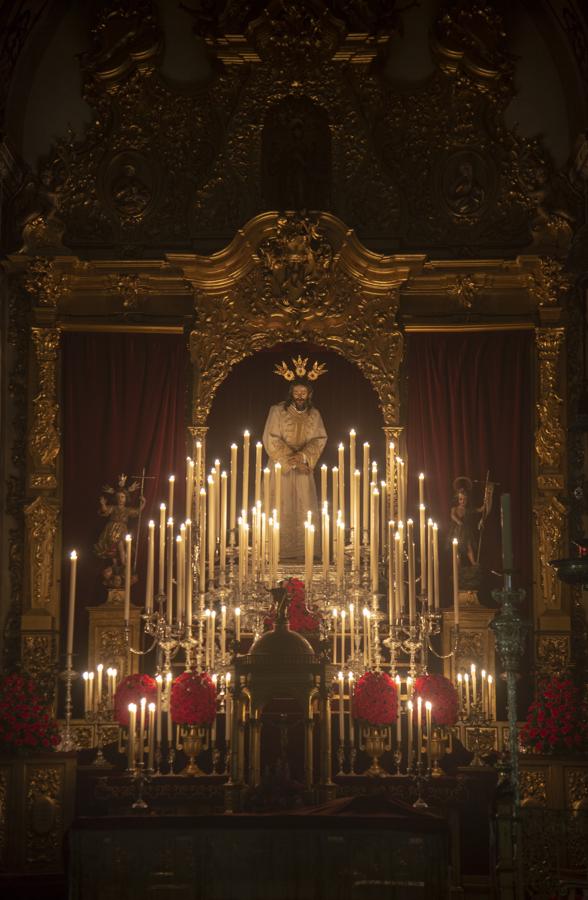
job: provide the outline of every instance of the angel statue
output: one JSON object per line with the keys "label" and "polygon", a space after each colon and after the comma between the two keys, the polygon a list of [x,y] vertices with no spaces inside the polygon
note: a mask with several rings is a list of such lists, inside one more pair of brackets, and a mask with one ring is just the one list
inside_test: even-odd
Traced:
{"label": "angel statue", "polygon": [[480,505],[472,504],[473,481],[465,475],[455,479],[453,484],[454,496],[450,514],[450,526],[448,532],[449,547],[455,537],[458,543],[459,577],[459,587],[464,590],[476,589],[479,585],[480,575],[480,556],[484,526],[492,507],[493,495],[495,483],[490,481],[487,473],[483,490],[483,498]]}
{"label": "angel statue", "polygon": [[94,547],[94,551],[98,557],[111,560],[111,565],[105,569],[103,573],[107,587],[120,587],[123,583],[123,575],[126,559],[125,535],[129,532],[129,520],[140,516],[145,504],[145,497],[140,493],[138,505],[129,505],[130,496],[140,489],[140,483],[136,481],[127,486],[127,475],[121,474],[118,479],[117,488],[107,485],[103,486],[99,501],[99,515],[106,517],[107,521]]}

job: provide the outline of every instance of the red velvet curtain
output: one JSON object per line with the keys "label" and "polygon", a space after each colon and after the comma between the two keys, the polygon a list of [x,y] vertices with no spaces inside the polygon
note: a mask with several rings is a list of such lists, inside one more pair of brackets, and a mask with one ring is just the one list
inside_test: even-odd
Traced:
{"label": "red velvet curtain", "polygon": [[[481,503],[486,472],[496,483],[493,508],[484,528],[480,564],[487,572],[501,569],[500,493],[511,493],[514,561],[516,569],[515,584],[530,591],[532,580],[531,523],[531,495],[533,416],[533,396],[532,331],[486,331],[458,333],[413,333],[408,338],[408,399],[407,436],[410,483],[409,501],[414,511],[418,502],[416,476],[422,470],[426,475],[426,494],[432,517],[439,521],[442,571],[442,602],[450,604],[450,553],[446,538],[455,477],[465,475],[473,479],[473,503]],[[491,575],[485,580],[481,594],[482,602],[491,603],[490,589],[500,585],[500,578]]]}
{"label": "red velvet curtain", "polygon": [[[136,477],[146,470],[145,494],[146,504],[141,527],[140,561],[145,562],[147,519],[154,517],[159,501],[167,498],[167,480],[170,473],[180,476],[176,495],[179,508],[183,509],[181,474],[185,471],[186,371],[189,362],[182,335],[114,333],[67,333],[63,335],[62,354],[64,478],[63,511],[63,553],[65,561],[74,547],[79,553],[76,618],[75,666],[86,668],[88,619],[85,608],[104,601],[107,590],[102,583],[101,572],[106,563],[94,555],[93,547],[106,521],[98,515],[98,500],[103,484],[115,485],[120,473]],[[65,562],[63,567],[62,616],[65,612],[69,563]],[[144,591],[144,577],[133,590],[133,599],[139,602]]]}

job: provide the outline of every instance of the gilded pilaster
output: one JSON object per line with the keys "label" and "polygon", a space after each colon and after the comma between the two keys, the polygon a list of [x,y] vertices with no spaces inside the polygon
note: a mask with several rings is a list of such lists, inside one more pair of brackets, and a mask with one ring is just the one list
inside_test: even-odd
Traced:
{"label": "gilded pilaster", "polygon": [[29,486],[34,489],[51,489],[57,486],[56,470],[57,458],[60,452],[60,433],[58,420],[59,408],[57,401],[57,367],[60,339],[60,335],[58,329],[32,327],[32,338],[35,355],[38,390],[32,401],[32,421],[29,437],[29,444],[31,459]]}
{"label": "gilded pilaster", "polygon": [[[549,650],[551,637],[569,629],[569,617],[567,592],[549,562],[567,555],[567,510],[561,497],[565,486],[567,454],[566,434],[565,335],[564,328],[550,323],[559,321],[558,296],[565,286],[557,271],[553,274],[553,265],[547,261],[529,289],[538,301],[541,324],[535,334],[537,381],[535,439],[535,482],[533,511],[534,527],[535,604],[534,617],[538,625],[535,652],[537,665],[546,674],[553,671],[555,659]],[[561,659],[561,647],[559,642],[558,668],[565,668],[569,657],[569,649]]]}

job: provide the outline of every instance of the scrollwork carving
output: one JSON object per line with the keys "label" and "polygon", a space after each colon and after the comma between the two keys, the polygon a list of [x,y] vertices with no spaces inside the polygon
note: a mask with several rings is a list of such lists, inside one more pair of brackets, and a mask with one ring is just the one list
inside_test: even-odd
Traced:
{"label": "scrollwork carving", "polygon": [[455,278],[454,282],[447,288],[447,293],[451,296],[455,297],[459,306],[468,311],[472,309],[475,300],[479,292],[480,287],[477,281],[469,274],[458,274]]}
{"label": "scrollwork carving", "polygon": [[58,329],[32,328],[32,334],[37,363],[37,377],[39,389],[33,400],[33,422],[30,434],[30,446],[34,469],[55,469],[55,462],[60,450],[60,434],[58,424],[58,416],[59,408],[56,397],[56,370],[60,338]]}
{"label": "scrollwork carving", "polygon": [[558,636],[552,635],[540,635],[537,641],[537,664],[542,675],[561,675],[565,672],[569,665],[570,659],[570,643],[567,635]]}
{"label": "scrollwork carving", "polygon": [[25,510],[27,530],[27,541],[29,564],[29,572],[31,599],[31,606],[38,609],[47,607],[52,601],[55,541],[59,516],[59,509],[56,502],[43,497],[37,497]]}
{"label": "scrollwork carving", "polygon": [[524,806],[547,806],[547,770],[524,770],[519,773],[520,783],[521,804]]}
{"label": "scrollwork carving", "polygon": [[527,275],[526,286],[529,293],[535,300],[538,307],[555,306],[561,301],[562,297],[570,288],[572,280],[564,270],[562,263],[551,257],[541,257],[539,265],[539,272]]}
{"label": "scrollwork carving", "polygon": [[43,257],[35,257],[30,262],[25,280],[25,288],[36,298],[38,306],[56,309],[59,301],[69,290],[69,279],[67,275],[59,271],[54,261]]}
{"label": "scrollwork carving", "polygon": [[576,810],[588,811],[588,770],[584,769],[569,769],[566,774],[567,784],[567,798],[569,806]]}
{"label": "scrollwork carving", "polygon": [[536,406],[538,425],[535,436],[535,447],[540,466],[558,470],[563,466],[563,453],[565,442],[565,434],[562,423],[562,412],[563,402],[559,388],[560,378],[559,372],[560,364],[560,356],[564,340],[564,332],[562,328],[539,328],[536,332],[536,343],[539,365],[539,395]]}
{"label": "scrollwork carving", "polygon": [[26,790],[27,804],[26,858],[27,864],[49,864],[57,858],[60,850],[63,827],[63,816],[61,795],[63,788],[63,770],[47,766],[36,766],[31,768]]}
{"label": "scrollwork carving", "polygon": [[484,646],[483,637],[481,631],[465,630],[460,629],[456,654],[456,663],[458,669],[463,667],[468,668],[472,662],[478,665],[483,662]]}
{"label": "scrollwork carving", "polygon": [[54,700],[55,690],[55,678],[57,674],[56,653],[56,643],[52,634],[23,634],[21,647],[22,659],[22,667],[34,680],[47,707],[51,706]]}
{"label": "scrollwork carving", "polygon": [[544,605],[548,609],[559,609],[561,605],[561,585],[553,568],[550,564],[551,560],[562,557],[564,545],[564,532],[566,520],[566,510],[563,505],[554,495],[535,506],[534,513],[537,535],[539,582]]}

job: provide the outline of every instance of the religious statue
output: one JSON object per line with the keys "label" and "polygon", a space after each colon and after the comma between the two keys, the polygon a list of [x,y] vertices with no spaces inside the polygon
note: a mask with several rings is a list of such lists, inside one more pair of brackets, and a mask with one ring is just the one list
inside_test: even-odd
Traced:
{"label": "religious statue", "polygon": [[271,462],[272,475],[274,479],[274,464],[279,462],[281,466],[281,500],[279,513],[280,529],[280,557],[285,560],[301,560],[304,556],[304,523],[310,510],[313,523],[318,524],[318,505],[314,469],[324,449],[327,437],[321,415],[312,403],[312,382],[326,371],[324,365],[315,364],[307,370],[308,359],[303,360],[300,356],[294,361],[295,371],[290,370],[284,361],[275,371],[291,383],[286,400],[270,408],[263,434],[263,444]]}
{"label": "religious statue", "polygon": [[485,521],[491,510],[494,486],[487,478],[484,484],[484,495],[481,505],[476,507],[471,503],[473,483],[471,479],[464,475],[455,479],[453,483],[454,496],[450,514],[450,524],[448,538],[450,545],[455,537],[458,543],[459,577],[459,587],[465,590],[473,590],[479,586],[479,562],[483,530]]}
{"label": "religious statue", "polygon": [[[139,482],[134,482],[127,487],[127,476],[123,474],[119,476],[117,487],[104,486],[99,499],[99,514],[108,519],[94,547],[94,551],[98,557],[110,560],[110,565],[103,570],[104,582],[108,587],[122,587],[124,583],[124,570],[126,559],[125,535],[129,532],[129,520],[140,516],[145,504],[145,499],[141,492],[138,505],[129,505],[130,498],[140,487]],[[111,502],[107,497],[112,497]]]}

